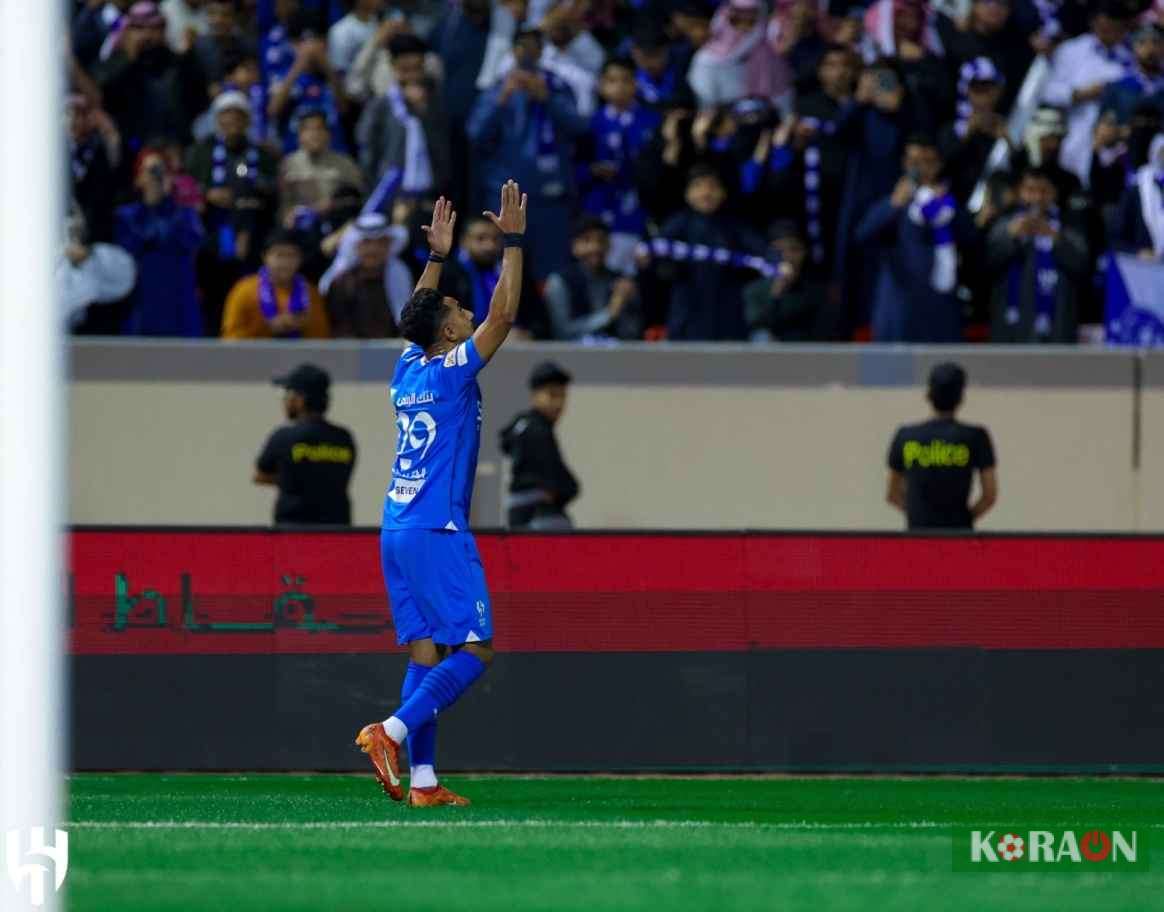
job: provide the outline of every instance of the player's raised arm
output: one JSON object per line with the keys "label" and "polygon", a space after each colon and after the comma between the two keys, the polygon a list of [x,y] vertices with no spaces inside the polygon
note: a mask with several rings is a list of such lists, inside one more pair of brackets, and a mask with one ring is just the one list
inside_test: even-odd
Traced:
{"label": "player's raised arm", "polygon": [[474,347],[484,361],[489,361],[506,339],[516,318],[520,299],[523,262],[522,241],[526,226],[527,195],[521,192],[517,183],[510,179],[501,188],[500,214],[484,213],[503,234],[504,249],[501,273],[491,299],[487,316],[473,335]]}
{"label": "player's raised arm", "polygon": [[450,253],[453,241],[456,215],[451,203],[442,196],[436,201],[430,225],[423,226],[430,249],[429,259],[424,270],[417,283],[415,290],[426,288],[436,289],[442,272],[442,265]]}

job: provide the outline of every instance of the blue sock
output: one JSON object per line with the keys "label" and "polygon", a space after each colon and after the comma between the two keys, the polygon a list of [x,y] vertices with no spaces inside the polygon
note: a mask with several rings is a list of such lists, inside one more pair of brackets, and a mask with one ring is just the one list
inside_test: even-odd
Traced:
{"label": "blue sock", "polygon": [[[409,732],[407,738],[408,752],[410,766],[428,765],[435,766],[436,720]],[[422,682],[433,668],[409,661],[401,690],[401,704],[406,703],[419,687]]]}
{"label": "blue sock", "polygon": [[448,708],[484,673],[486,666],[477,657],[466,651],[460,651],[453,654],[429,671],[410,698],[397,711],[394,716],[406,726],[410,733],[435,719],[438,713]]}

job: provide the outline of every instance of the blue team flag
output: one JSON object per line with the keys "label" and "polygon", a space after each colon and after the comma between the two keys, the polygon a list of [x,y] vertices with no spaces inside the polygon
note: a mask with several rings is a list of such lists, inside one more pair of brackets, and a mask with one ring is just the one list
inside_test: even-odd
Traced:
{"label": "blue team flag", "polygon": [[1106,289],[1106,311],[1105,316],[1106,338],[1107,344],[1149,347],[1164,346],[1164,263],[1144,261],[1127,254],[1109,255]]}

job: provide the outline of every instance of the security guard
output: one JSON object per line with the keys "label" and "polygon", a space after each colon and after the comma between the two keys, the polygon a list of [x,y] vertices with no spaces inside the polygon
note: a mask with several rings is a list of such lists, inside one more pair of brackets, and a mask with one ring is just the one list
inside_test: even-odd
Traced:
{"label": "security guard", "polygon": [[509,527],[544,531],[570,529],[573,523],[564,508],[581,492],[578,481],[564,462],[553,430],[564,410],[571,376],[557,364],[547,362],[537,366],[530,375],[531,409],[517,415],[500,433],[501,449],[512,459],[512,481],[506,503]]}
{"label": "security guard", "polygon": [[[935,412],[928,421],[899,428],[889,448],[887,501],[907,514],[908,529],[971,529],[975,521],[992,508],[999,496],[993,444],[985,427],[963,424],[954,416],[962,402],[966,379],[965,371],[955,363],[943,363],[934,367],[930,374],[927,396]],[[981,492],[973,504],[968,503],[975,471],[979,472]]]}
{"label": "security guard", "polygon": [[274,384],[284,388],[284,409],[289,423],[275,430],[267,440],[256,462],[253,482],[278,486],[279,492],[274,511],[274,524],[314,524],[351,525],[351,514],[347,488],[356,462],[356,446],[352,434],[345,428],[328,422],[324,417],[329,404],[330,375],[312,364],[302,364],[287,375],[273,379]]}

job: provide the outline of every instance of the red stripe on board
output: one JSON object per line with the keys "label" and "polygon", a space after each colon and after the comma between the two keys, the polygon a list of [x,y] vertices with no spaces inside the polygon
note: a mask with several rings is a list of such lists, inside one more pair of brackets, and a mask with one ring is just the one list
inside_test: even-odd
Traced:
{"label": "red stripe on board", "polygon": [[[493,595],[496,644],[503,651],[676,651],[872,647],[964,647],[1022,649],[1164,648],[1164,538],[908,538],[902,537],[590,535],[568,536],[483,535],[478,539]],[[380,574],[378,535],[366,532],[340,534],[163,532],[73,532],[70,585],[71,649],[76,654],[339,653],[381,652],[396,648]]]}

